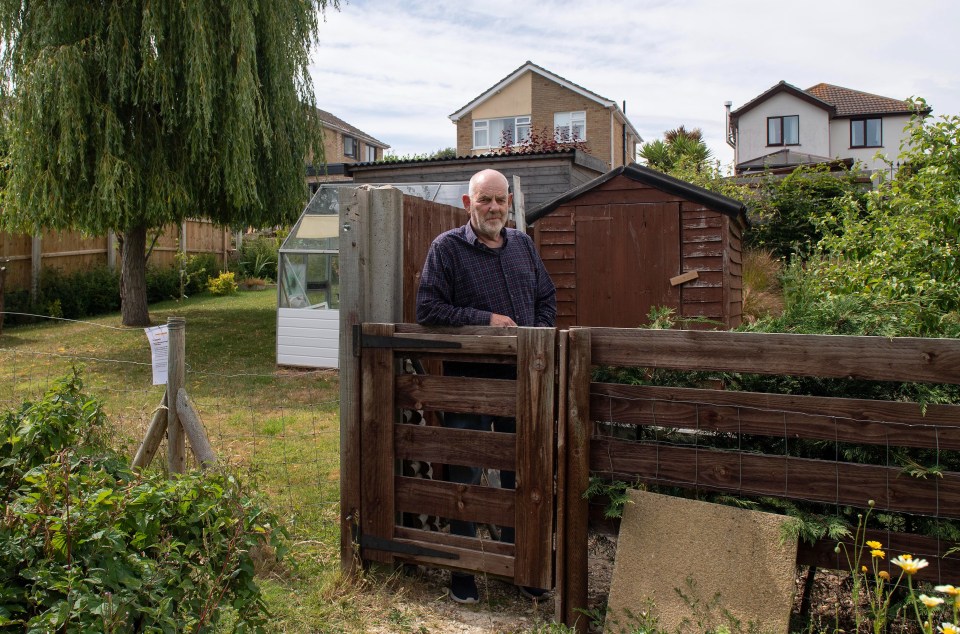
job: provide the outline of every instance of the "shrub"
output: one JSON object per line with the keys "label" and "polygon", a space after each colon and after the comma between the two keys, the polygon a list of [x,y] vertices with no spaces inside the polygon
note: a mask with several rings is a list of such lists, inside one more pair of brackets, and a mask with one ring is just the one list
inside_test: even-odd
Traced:
{"label": "shrub", "polygon": [[170,481],[163,474],[135,472],[123,457],[107,449],[103,437],[105,417],[99,403],[83,393],[80,373],[59,381],[38,403],[26,403],[0,417],[0,492],[6,511],[0,520],[0,627],[35,632],[59,631],[80,632],[209,631],[229,611],[235,631],[263,631],[267,624],[262,596],[255,582],[252,552],[284,548],[282,530],[276,529],[277,517],[260,505],[232,475],[225,473],[188,474]]}
{"label": "shrub", "polygon": [[166,267],[148,266],[146,272],[147,302],[152,303],[172,299],[178,299],[180,296],[180,275],[178,270],[173,267]]}
{"label": "shrub", "polygon": [[216,296],[232,295],[238,292],[238,286],[234,278],[235,274],[232,272],[221,272],[217,278],[212,277],[208,278],[207,285],[209,291]]}
{"label": "shrub", "polygon": [[115,311],[120,309],[119,282],[119,274],[105,266],[96,266],[89,269],[67,272],[47,267],[41,271],[37,300],[33,309],[41,314],[72,319]]}
{"label": "shrub", "polygon": [[216,255],[211,253],[200,253],[187,258],[185,265],[186,276],[188,281],[185,286],[184,292],[188,296],[196,294],[206,290],[207,282],[211,277],[216,277],[220,272],[221,266]]}
{"label": "shrub", "polygon": [[279,239],[259,236],[254,239],[242,242],[237,254],[237,271],[239,279],[253,278],[268,279],[276,282],[277,276]]}

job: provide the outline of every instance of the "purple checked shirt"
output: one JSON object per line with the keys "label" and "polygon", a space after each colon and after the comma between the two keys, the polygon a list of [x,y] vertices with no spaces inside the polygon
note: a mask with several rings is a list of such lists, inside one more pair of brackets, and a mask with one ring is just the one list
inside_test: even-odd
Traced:
{"label": "purple checked shirt", "polygon": [[492,249],[481,243],[469,223],[441,234],[431,244],[422,272],[417,297],[416,315],[418,323],[425,325],[461,326],[466,325],[489,325],[491,314],[496,313],[511,317],[518,326],[550,327],[556,323],[556,290],[530,237],[514,229],[504,228],[501,232],[505,240],[500,248]]}

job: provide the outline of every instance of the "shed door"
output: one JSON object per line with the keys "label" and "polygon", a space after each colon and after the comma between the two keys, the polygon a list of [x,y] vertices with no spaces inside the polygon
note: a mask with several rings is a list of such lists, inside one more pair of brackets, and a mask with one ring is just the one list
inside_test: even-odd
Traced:
{"label": "shed door", "polygon": [[679,304],[679,292],[668,280],[680,272],[679,202],[607,205],[578,209],[576,215],[576,257],[577,325],[584,326],[636,327],[646,323],[651,307],[664,305],[677,308]]}

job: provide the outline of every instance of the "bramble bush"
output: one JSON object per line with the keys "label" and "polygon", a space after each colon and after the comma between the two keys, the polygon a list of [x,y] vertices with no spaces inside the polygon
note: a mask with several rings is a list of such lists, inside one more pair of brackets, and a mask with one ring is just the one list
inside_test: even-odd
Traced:
{"label": "bramble bush", "polygon": [[0,495],[6,511],[0,520],[0,627],[27,632],[208,632],[220,622],[229,622],[235,631],[265,631],[268,614],[254,575],[254,552],[283,556],[285,536],[276,516],[261,505],[233,475],[221,471],[168,478],[164,473],[133,471],[126,458],[108,449],[104,440],[105,415],[98,401],[84,394],[80,372],[56,382],[41,401],[27,403],[0,416]]}

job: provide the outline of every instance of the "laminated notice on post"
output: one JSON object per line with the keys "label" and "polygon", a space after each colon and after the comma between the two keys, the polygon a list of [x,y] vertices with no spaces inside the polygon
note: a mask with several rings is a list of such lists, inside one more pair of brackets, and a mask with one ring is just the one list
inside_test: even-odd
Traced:
{"label": "laminated notice on post", "polygon": [[169,337],[167,324],[158,326],[144,328],[151,347],[152,357],[153,385],[162,385],[167,383],[168,377],[168,359]]}

